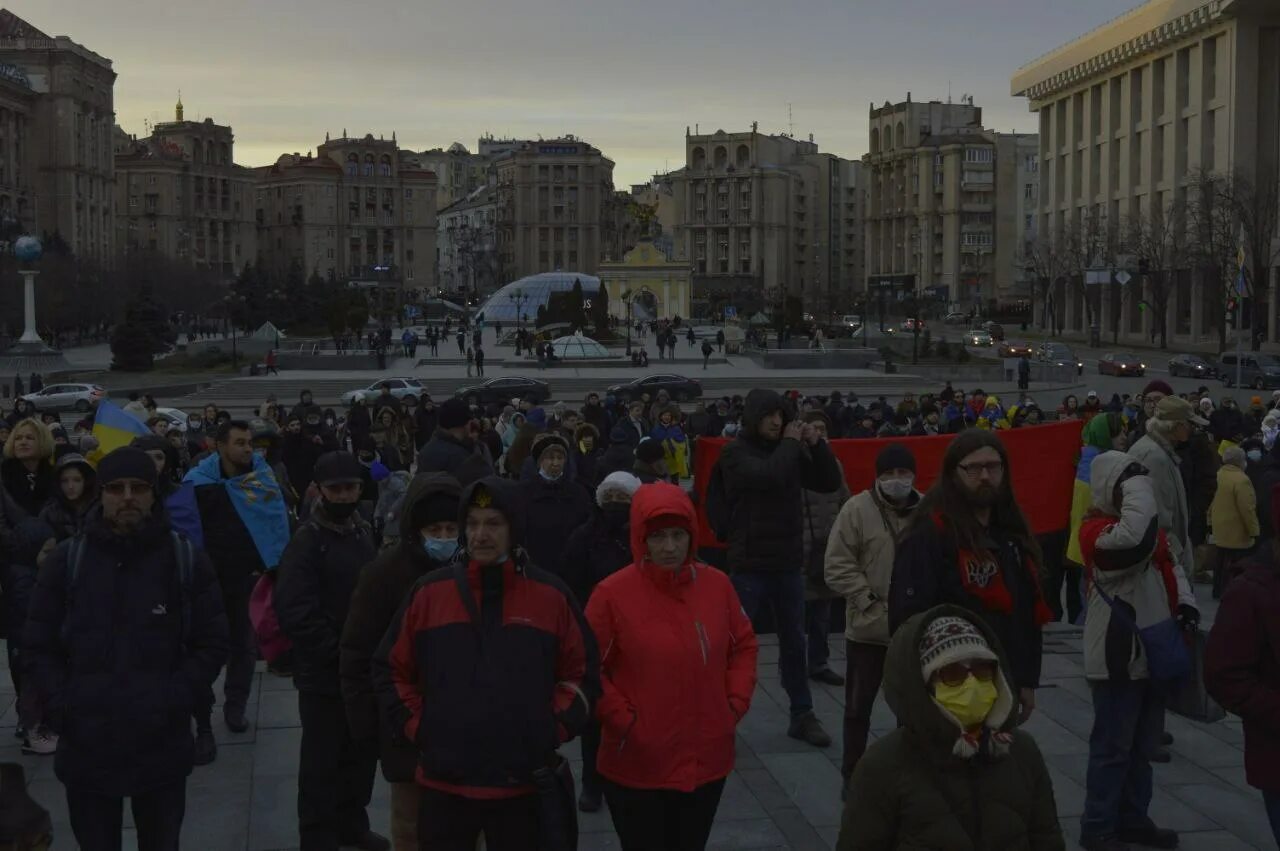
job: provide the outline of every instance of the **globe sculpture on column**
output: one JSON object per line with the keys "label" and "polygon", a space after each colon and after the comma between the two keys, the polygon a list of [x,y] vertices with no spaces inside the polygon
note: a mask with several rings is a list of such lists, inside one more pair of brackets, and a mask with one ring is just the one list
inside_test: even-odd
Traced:
{"label": "globe sculpture on column", "polygon": [[38,271],[32,267],[41,259],[43,250],[40,240],[34,236],[26,235],[18,238],[13,245],[13,253],[19,264],[19,272],[24,284],[24,330],[18,341],[5,352],[3,360],[7,361],[4,369],[30,369],[40,371],[50,371],[67,368],[65,359],[61,353],[45,344],[38,334],[35,307],[35,281]]}

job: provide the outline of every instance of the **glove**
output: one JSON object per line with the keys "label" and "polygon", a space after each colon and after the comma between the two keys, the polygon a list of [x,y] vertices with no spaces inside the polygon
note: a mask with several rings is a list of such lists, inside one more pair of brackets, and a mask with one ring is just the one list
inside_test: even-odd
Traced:
{"label": "glove", "polygon": [[1194,632],[1198,631],[1200,620],[1200,612],[1196,608],[1186,604],[1178,604],[1176,619],[1181,628],[1189,632]]}

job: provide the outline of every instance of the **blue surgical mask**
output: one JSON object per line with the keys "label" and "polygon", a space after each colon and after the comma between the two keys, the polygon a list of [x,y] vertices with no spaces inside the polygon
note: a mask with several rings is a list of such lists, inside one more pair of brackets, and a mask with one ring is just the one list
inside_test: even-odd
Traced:
{"label": "blue surgical mask", "polygon": [[458,551],[458,541],[454,538],[443,538],[425,537],[423,541],[424,550],[433,561],[444,563],[451,561]]}
{"label": "blue surgical mask", "polygon": [[1249,461],[1254,462],[1259,462],[1262,457],[1262,452],[1259,450],[1253,449],[1255,450],[1250,450],[1246,453]]}

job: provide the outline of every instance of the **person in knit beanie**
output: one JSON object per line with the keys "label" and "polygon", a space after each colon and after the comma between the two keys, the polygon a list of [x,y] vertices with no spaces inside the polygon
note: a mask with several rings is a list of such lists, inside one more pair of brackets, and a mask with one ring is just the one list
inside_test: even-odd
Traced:
{"label": "person in knit beanie", "polygon": [[910,618],[894,632],[885,661],[884,694],[900,726],[871,744],[858,762],[850,782],[836,851],[876,848],[970,848],[979,835],[981,848],[1064,851],[1065,845],[1047,767],[1033,736],[1015,727],[1017,699],[1005,676],[1004,653],[995,634],[982,617],[960,606],[942,604]]}

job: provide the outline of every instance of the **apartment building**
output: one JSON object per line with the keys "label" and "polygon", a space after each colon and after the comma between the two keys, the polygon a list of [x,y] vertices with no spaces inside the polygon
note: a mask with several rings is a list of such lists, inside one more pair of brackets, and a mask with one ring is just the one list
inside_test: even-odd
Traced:
{"label": "apartment building", "polygon": [[[111,61],[64,36],[50,36],[8,10],[0,10],[0,67],[7,66],[9,82],[23,81],[9,91],[11,120],[22,114],[24,166],[16,166],[18,149],[10,149],[15,163],[12,175],[20,168],[26,182],[25,207],[36,231],[60,236],[75,254],[105,262],[112,255],[114,231],[113,210],[114,161],[111,142],[114,123],[113,90],[116,77]],[[35,92],[26,113],[27,96],[19,88]],[[13,194],[15,214],[22,195]]]}
{"label": "apartment building", "polygon": [[497,210],[498,194],[496,186],[482,185],[466,197],[442,209],[438,215],[437,245],[438,251],[437,286],[447,294],[456,295],[459,299],[484,298],[508,282],[500,267],[497,249]]}
{"label": "apartment building", "polygon": [[405,300],[407,291],[435,288],[436,242],[436,176],[420,166],[414,153],[401,149],[395,139],[346,136],[342,138],[327,138],[314,155],[284,154],[273,165],[256,169],[255,215],[259,262],[282,271],[297,262],[308,275],[314,272],[376,291],[384,306]]}
{"label": "apartment building", "polygon": [[255,171],[234,163],[234,134],[230,126],[216,124],[210,117],[198,122],[185,120],[183,103],[177,101],[174,120],[156,124],[146,139],[128,137],[115,145],[115,198],[116,244],[122,254],[150,251],[209,270],[229,279],[256,256]]}
{"label": "apartment building", "polygon": [[692,265],[694,310],[720,316],[726,306],[745,312],[796,300],[807,311],[823,317],[838,313],[850,304],[863,275],[862,223],[865,204],[861,164],[819,151],[815,141],[762,133],[754,123],[748,132],[686,133],[686,166],[668,176],[676,208],[675,257],[688,259]]}
{"label": "apartment building", "polygon": [[[1280,5],[1268,0],[1152,0],[1021,68],[1012,78],[1012,94],[1025,97],[1040,120],[1039,199],[1034,211],[1042,233],[1052,236],[1092,227],[1126,230],[1126,223],[1185,207],[1190,186],[1200,172],[1242,177],[1258,186],[1273,186],[1280,159]],[[1078,280],[1058,283],[1056,291],[1068,331],[1085,332],[1087,324],[1086,296],[1097,300],[1103,330],[1117,329],[1122,339],[1145,340],[1153,336],[1156,313],[1142,307],[1153,295],[1151,282],[1135,272],[1129,285],[1100,285],[1106,291],[1087,295]],[[1216,339],[1224,294],[1219,282],[1205,282],[1195,268],[1181,268],[1168,289],[1167,332],[1173,340],[1196,342]],[[1280,277],[1273,255],[1256,260],[1253,315],[1266,324],[1269,340],[1277,340]]]}
{"label": "apartment building", "polygon": [[982,111],[969,96],[956,103],[913,101],[909,93],[905,102],[870,106],[869,153],[863,158],[868,184],[866,235],[866,287],[874,298],[877,291],[909,294],[953,308],[982,310],[1019,301],[1031,295],[1023,254],[1026,241],[1034,238],[1035,219],[1027,220],[1027,175],[1035,173],[1038,145],[1034,135],[996,133],[982,126]]}
{"label": "apartment building", "polygon": [[497,189],[497,229],[500,266],[506,278],[512,280],[543,272],[566,271],[595,275],[604,256],[606,229],[611,229],[614,162],[584,140],[568,135],[562,138],[536,141],[482,140],[481,153],[492,156]]}
{"label": "apartment building", "polygon": [[21,68],[12,64],[0,64],[0,242],[8,243],[18,236],[30,232],[35,228],[34,211],[34,177],[29,160],[32,117],[36,95],[29,79]]}

